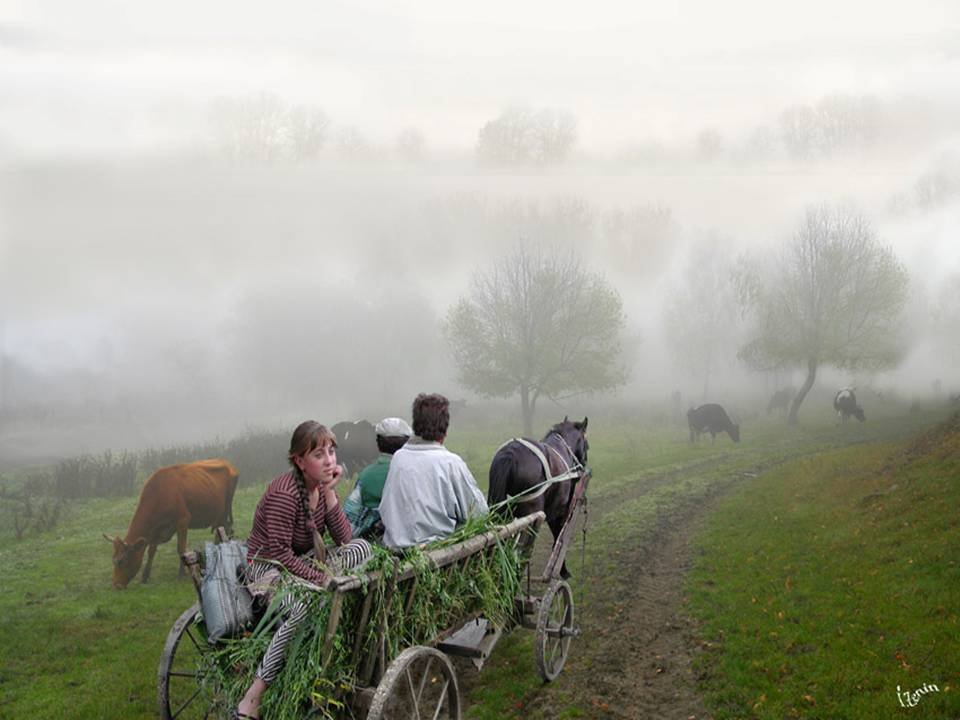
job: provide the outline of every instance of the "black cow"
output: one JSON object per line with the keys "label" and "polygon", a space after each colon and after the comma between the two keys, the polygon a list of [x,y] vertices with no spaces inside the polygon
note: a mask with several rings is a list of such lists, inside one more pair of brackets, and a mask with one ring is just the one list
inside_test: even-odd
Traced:
{"label": "black cow", "polygon": [[740,439],[739,426],[731,421],[724,409],[718,404],[711,403],[702,405],[696,408],[690,408],[687,413],[687,417],[690,430],[690,441],[693,442],[698,439],[701,433],[710,431],[712,442],[715,441],[716,433],[727,432],[732,440],[738,443]]}
{"label": "black cow", "polygon": [[861,422],[865,422],[865,415],[861,406],[857,404],[856,398],[852,388],[844,388],[837,392],[833,405],[838,415],[838,425],[841,421],[846,422],[849,416],[853,415]]}
{"label": "black cow", "polygon": [[348,474],[351,475],[377,459],[379,452],[376,441],[376,434],[374,426],[366,420],[344,421],[336,424],[330,428],[337,438],[337,461],[345,466]]}
{"label": "black cow", "polygon": [[778,410],[781,415],[786,414],[789,408],[790,403],[793,399],[796,393],[796,389],[791,386],[775,391],[771,397],[766,411],[768,415],[774,410]]}

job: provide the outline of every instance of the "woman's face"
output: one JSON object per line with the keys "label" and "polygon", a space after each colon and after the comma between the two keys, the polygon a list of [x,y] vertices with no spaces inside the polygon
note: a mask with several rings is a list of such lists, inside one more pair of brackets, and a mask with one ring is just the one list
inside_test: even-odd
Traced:
{"label": "woman's face", "polygon": [[336,457],[336,447],[331,443],[327,442],[315,448],[306,454],[295,458],[295,462],[307,480],[313,484],[319,484],[330,481],[333,477],[333,472],[337,466]]}

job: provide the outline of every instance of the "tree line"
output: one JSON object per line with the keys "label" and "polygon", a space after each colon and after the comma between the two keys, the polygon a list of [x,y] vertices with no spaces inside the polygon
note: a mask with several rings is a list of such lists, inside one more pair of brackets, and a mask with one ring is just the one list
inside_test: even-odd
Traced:
{"label": "tree line", "polygon": [[[711,373],[717,364],[734,357],[753,370],[803,369],[806,377],[789,410],[789,423],[796,423],[801,406],[823,365],[848,370],[877,370],[895,366],[905,350],[902,313],[908,295],[909,277],[904,265],[878,237],[868,218],[851,206],[822,204],[808,207],[791,235],[769,251],[730,259],[721,238],[713,237],[691,256],[682,280],[664,307],[666,329],[674,355],[688,370],[704,379],[706,394]],[[575,245],[521,239],[512,251],[475,272],[468,292],[448,310],[441,327],[462,386],[484,397],[519,397],[525,433],[531,435],[538,401],[615,390],[631,376],[620,354],[626,317],[620,294],[602,275],[586,270]]]}

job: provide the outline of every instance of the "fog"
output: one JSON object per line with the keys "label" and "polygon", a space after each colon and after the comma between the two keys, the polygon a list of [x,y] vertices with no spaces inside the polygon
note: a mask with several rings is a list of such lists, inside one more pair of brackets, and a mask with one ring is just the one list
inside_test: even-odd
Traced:
{"label": "fog", "polygon": [[[444,3],[287,3],[279,10],[221,2],[136,9],[117,3],[15,2],[0,24],[0,468],[106,448],[129,449],[229,435],[248,427],[284,427],[310,416],[322,421],[407,414],[415,393],[435,390],[482,408],[482,399],[461,388],[438,325],[477,272],[521,242],[570,245],[619,292],[628,321],[621,340],[630,380],[615,393],[573,398],[538,408],[538,427],[556,415],[606,407],[661,413],[675,388],[688,404],[719,399],[743,416],[761,409],[772,388],[802,381],[800,371],[750,372],[731,350],[713,370],[708,386],[671,351],[663,323],[664,309],[704,245],[718,246],[730,261],[786,241],[810,203],[847,202],[859,208],[911,273],[905,354],[899,367],[871,375],[824,369],[818,389],[856,383],[909,398],[929,396],[935,378],[946,393],[960,391],[960,85],[960,11],[949,1],[883,8],[865,2],[781,4],[699,2],[659,8],[607,3],[567,11],[546,3],[489,3],[467,9]],[[477,141],[482,127],[506,115],[575,119],[575,140],[549,162],[484,163]],[[804,150],[787,119],[843,115],[845,124],[827,144]],[[491,409],[516,431],[519,411],[512,399]]]}

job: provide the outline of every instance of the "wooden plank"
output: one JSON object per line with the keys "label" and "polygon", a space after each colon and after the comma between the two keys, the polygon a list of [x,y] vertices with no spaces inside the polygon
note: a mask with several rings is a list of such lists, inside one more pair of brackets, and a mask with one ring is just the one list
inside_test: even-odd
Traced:
{"label": "wooden plank", "polygon": [[327,668],[333,651],[333,640],[339,624],[340,616],[342,610],[344,597],[343,593],[334,593],[331,602],[330,614],[328,619],[322,654],[322,667]]}
{"label": "wooden plank", "polygon": [[569,542],[576,523],[576,515],[585,500],[585,494],[591,474],[588,470],[581,478],[576,487],[568,509],[568,514],[559,536],[556,540],[550,557],[545,567],[541,580],[547,583],[558,576],[569,547]]}
{"label": "wooden plank", "polygon": [[366,631],[368,621],[374,593],[371,587],[366,594],[361,609],[361,615],[355,630],[355,640],[350,662],[350,666],[356,668],[359,662],[363,637]]}

